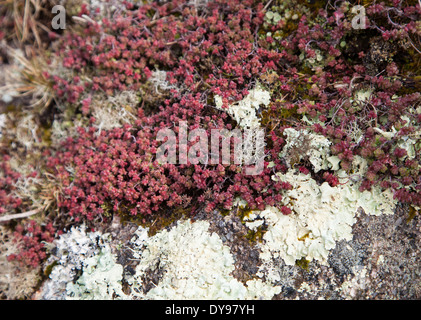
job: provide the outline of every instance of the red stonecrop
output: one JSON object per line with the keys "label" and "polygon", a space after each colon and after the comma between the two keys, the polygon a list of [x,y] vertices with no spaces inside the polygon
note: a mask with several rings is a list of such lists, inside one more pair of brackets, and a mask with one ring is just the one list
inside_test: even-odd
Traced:
{"label": "red stonecrop", "polygon": [[44,226],[41,226],[32,220],[28,223],[24,225],[20,224],[15,228],[14,237],[15,235],[14,241],[20,245],[20,251],[16,254],[9,255],[7,258],[10,262],[16,260],[23,266],[37,267],[47,257],[46,252],[45,242],[52,242],[56,235],[56,231],[51,222]]}
{"label": "red stonecrop", "polygon": [[12,169],[9,162],[10,158],[8,155],[4,155],[2,163],[0,163],[0,167],[2,175],[0,175],[0,215],[7,213],[11,213],[21,206],[22,200],[18,197],[12,194],[15,189],[14,185],[20,177],[21,175],[17,172]]}
{"label": "red stonecrop", "polygon": [[[102,90],[110,94],[116,91],[139,88],[150,76],[155,67],[168,70],[167,81],[179,89],[171,90],[172,98],[159,107],[155,113],[147,117],[140,113],[136,126],[101,133],[98,138],[92,128],[82,131],[78,140],[67,142],[66,159],[71,159],[78,172],[61,205],[70,209],[70,215],[85,215],[91,218],[103,214],[108,202],[112,201],[114,210],[129,208],[131,214],[150,214],[168,206],[187,206],[197,196],[209,211],[219,205],[229,209],[234,196],[241,195],[253,209],[276,203],[274,199],[284,188],[272,183],[269,168],[259,177],[243,177],[236,166],[226,166],[221,176],[216,166],[160,166],[153,162],[153,153],[157,146],[153,140],[158,128],[171,127],[180,120],[188,120],[192,128],[200,127],[211,130],[210,121],[216,123],[215,128],[228,128],[227,119],[209,108],[209,97],[220,95],[225,105],[241,99],[247,94],[252,82],[263,74],[279,73],[280,88],[271,101],[289,94],[289,99],[282,104],[274,103],[270,108],[275,116],[284,107],[320,121],[312,128],[332,140],[332,154],[339,157],[342,169],[349,170],[355,155],[360,155],[369,160],[369,171],[362,181],[361,190],[367,189],[378,183],[391,186],[411,185],[420,175],[419,168],[414,165],[409,174],[416,176],[411,183],[402,170],[397,174],[395,168],[404,165],[405,151],[383,141],[376,145],[382,138],[371,130],[372,123],[376,123],[386,130],[400,121],[400,115],[419,99],[419,94],[402,95],[397,100],[392,98],[402,87],[402,82],[394,76],[400,73],[398,64],[393,62],[387,67],[386,74],[368,75],[362,63],[368,52],[359,52],[351,64],[344,57],[340,44],[353,30],[343,5],[330,12],[320,9],[319,14],[325,21],[316,23],[304,14],[287,37],[277,40],[270,36],[262,36],[265,13],[259,1],[220,1],[209,2],[202,15],[183,1],[147,4],[120,13],[112,22],[105,19],[89,25],[84,35],[69,33],[62,41],[62,51],[65,55],[64,65],[76,71],[93,66],[92,83],[83,83],[87,90]],[[394,39],[403,34],[420,34],[414,25],[420,10],[414,7],[391,9],[382,4],[373,4],[366,9],[371,28],[378,31],[383,38]],[[355,92],[353,86],[358,78],[359,84],[368,83],[374,88],[369,100],[359,112],[349,100]],[[55,79],[60,91],[71,103],[82,94],[80,78],[69,81]],[[283,141],[277,140],[284,127],[280,126],[267,136],[269,149],[267,161],[276,161],[276,170],[283,168],[274,150],[281,150]],[[316,57],[316,51],[327,61],[317,66],[308,78],[299,77],[298,70],[303,70],[303,63],[296,57],[300,54],[304,55],[304,60]],[[355,122],[364,132],[362,142],[355,143],[346,127]],[[340,183],[332,173],[325,173],[323,177],[332,187]],[[400,24],[384,23],[384,19],[396,14],[399,9]],[[280,23],[269,28],[272,34],[282,30],[285,25]],[[89,113],[89,100],[82,101],[84,115]],[[387,113],[388,121],[385,125],[378,122]],[[301,165],[300,171],[307,174],[311,169]],[[102,180],[97,176],[103,168]]]}

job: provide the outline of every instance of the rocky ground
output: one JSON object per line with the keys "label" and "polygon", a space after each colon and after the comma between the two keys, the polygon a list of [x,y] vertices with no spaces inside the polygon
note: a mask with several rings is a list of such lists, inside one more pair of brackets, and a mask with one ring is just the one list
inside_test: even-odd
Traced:
{"label": "rocky ground", "polygon": [[[282,258],[273,258],[272,263],[273,270],[277,275],[277,281],[271,281],[272,287],[278,287],[280,292],[272,296],[272,300],[313,300],[317,299],[350,300],[409,300],[421,298],[421,287],[419,258],[420,254],[420,220],[418,215],[412,216],[405,207],[398,206],[393,215],[372,216],[360,211],[357,220],[352,229],[353,237],[350,241],[340,240],[330,252],[326,263],[303,260],[297,261],[295,265],[286,265]],[[265,279],[268,274],[263,271],[263,276],[258,276],[261,265],[259,242],[251,241],[246,238],[248,231],[237,214],[233,213],[224,216],[217,212],[198,216],[196,221],[209,221],[209,233],[216,233],[224,245],[228,246],[234,262],[234,268],[231,273],[232,277],[244,283],[252,279]],[[112,237],[111,246],[117,261],[127,274],[134,273],[138,262],[133,256],[131,241],[138,227],[130,223],[123,225],[117,220],[107,231]],[[159,258],[155,264],[143,274],[143,293],[147,294],[152,288],[157,287],[167,272],[165,265],[160,267]],[[125,283],[123,287],[126,294],[131,294],[130,284]],[[44,298],[42,289],[32,296],[37,299]],[[175,222],[165,229],[170,230],[176,226]],[[183,294],[179,294],[179,298],[183,299]]]}
{"label": "rocky ground", "polygon": [[[272,172],[271,181],[289,175],[293,183],[299,177],[303,183],[285,191],[278,207],[290,212],[267,205],[264,210],[251,210],[237,202],[228,209],[199,210],[193,215],[184,207],[150,216],[149,220],[130,216],[125,208],[111,212],[112,202],[101,203],[102,214],[92,220],[72,216],[58,206],[64,187],[44,168],[49,149],[59,150],[66,137],[76,137],[76,126],[94,127],[94,137],[134,121],[137,106],[149,114],[159,111],[152,109],[171,96],[170,90],[188,90],[166,82],[166,72],[157,69],[139,92],[125,91],[108,96],[102,92],[93,94],[91,112],[80,111],[77,103],[55,100],[51,83],[41,74],[46,62],[36,56],[29,45],[12,46],[3,39],[0,31],[0,154],[3,168],[0,172],[0,209],[4,206],[13,211],[14,217],[0,210],[0,299],[198,299],[349,300],[421,300],[421,220],[419,207],[401,202],[376,191],[358,192],[359,180],[350,177],[366,174],[368,165],[358,155],[341,170],[339,157],[331,151],[333,143],[321,135],[283,127],[281,135],[287,141],[281,154],[276,151],[289,173]],[[391,41],[372,31],[343,36],[343,41],[337,43],[338,51],[351,64],[354,59],[363,65],[368,76],[380,82],[377,77],[383,73],[390,83],[382,84],[375,91],[371,82],[356,75],[349,85],[349,100],[359,107],[349,113],[361,112],[371,140],[376,132],[378,159],[382,159],[382,148],[392,137],[410,160],[398,168],[404,178],[409,179],[405,164],[411,164],[413,171],[419,170],[419,132],[412,128],[397,138],[395,124],[379,124],[386,119],[372,115],[371,92],[395,104],[393,92],[384,93],[402,77],[395,69],[402,65],[409,85],[399,90],[403,96],[406,91],[415,98],[406,101],[413,126],[420,111],[420,102],[416,100],[419,82],[419,60],[411,62],[415,68],[405,66],[406,60],[418,55],[415,43]],[[284,84],[275,82],[279,75],[269,72],[260,78],[271,90],[257,88],[250,90],[261,98],[256,107],[279,107],[279,113],[245,112],[251,119],[241,118],[247,108],[256,101],[249,97],[227,111],[227,122],[263,124],[274,131],[286,124],[302,122],[308,127],[323,120],[330,125],[344,102],[335,111],[312,122],[281,104],[289,94],[276,96]],[[305,107],[313,106],[320,97],[316,83],[310,77],[321,72],[331,63],[324,60],[321,49],[307,51],[315,40],[309,40],[299,59],[290,58],[300,68],[296,91],[291,96],[291,105],[312,99]],[[310,1],[295,6],[289,0],[285,6],[268,0],[265,10],[270,9],[259,36],[262,42],[289,36],[291,25],[297,24],[297,13],[311,15],[312,10],[322,8]],[[12,259],[29,240],[28,233],[38,238],[28,246],[32,258],[41,252],[42,258],[31,266]],[[340,125],[350,127],[344,137],[359,146],[363,134],[356,121]],[[75,71],[53,59],[48,66],[58,75],[73,79]],[[124,9],[119,4],[108,8],[97,1],[90,1],[92,11],[111,15]],[[206,104],[212,104],[212,112],[224,112],[221,96],[206,94]],[[324,79],[321,86],[329,95],[332,86],[339,92],[348,85],[341,82],[326,83]],[[71,22],[79,32],[90,22],[86,15]],[[330,177],[349,173],[350,188]],[[79,13],[82,1],[60,1]],[[350,17],[349,2],[342,8],[335,8],[336,20],[343,10]],[[270,32],[282,17],[286,22],[277,34]],[[194,1],[195,10],[202,10],[209,1]],[[12,181],[7,177],[13,170],[23,176]],[[70,185],[76,180],[73,169],[68,167]],[[46,220],[59,230],[53,238]],[[173,54],[182,50],[173,43],[168,42]],[[209,202],[213,195],[209,188],[202,196]],[[323,54],[334,60],[336,56],[331,48]],[[398,57],[401,48],[409,49],[405,58]],[[398,28],[398,23],[380,20],[383,24]],[[310,75],[302,84],[298,80],[307,71]],[[407,186],[418,188],[417,181],[408,180]],[[28,222],[31,229],[22,229],[20,221]],[[83,78],[88,83],[96,68]],[[152,15],[149,28],[156,26]],[[39,175],[31,176],[31,170],[40,171]],[[416,12],[408,10],[411,20]],[[21,221],[19,211],[26,211]],[[402,18],[398,10],[394,18]],[[338,146],[342,138],[334,138]],[[36,224],[43,227],[36,233]],[[45,15],[36,18],[47,20]],[[387,171],[380,167],[376,172]],[[319,23],[320,17],[312,16]],[[30,251],[37,246],[37,253]]]}

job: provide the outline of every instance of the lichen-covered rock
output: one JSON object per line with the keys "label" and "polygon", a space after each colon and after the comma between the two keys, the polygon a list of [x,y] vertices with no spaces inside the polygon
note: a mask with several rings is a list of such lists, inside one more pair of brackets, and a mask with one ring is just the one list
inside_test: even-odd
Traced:
{"label": "lichen-covered rock", "polygon": [[329,159],[331,142],[326,138],[321,135],[312,133],[307,130],[298,130],[291,128],[286,128],[283,132],[286,137],[286,143],[280,154],[280,157],[285,158],[287,162],[291,166],[305,158],[307,158],[313,166],[315,172],[319,172],[321,170],[326,170],[332,168],[338,168],[337,163],[334,158]]}
{"label": "lichen-covered rock", "polygon": [[366,256],[362,247],[362,246],[355,242],[342,240],[336,243],[336,247],[329,253],[328,263],[334,270],[339,276],[345,276],[351,274],[353,274],[363,266],[363,260]]}
{"label": "lichen-covered rock", "polygon": [[[339,240],[352,240],[352,229],[357,211],[361,207],[366,212],[373,215],[392,214],[396,203],[390,191],[383,191],[376,186],[370,191],[359,192],[358,183],[349,182],[332,188],[326,181],[320,185],[310,176],[290,169],[286,174],[278,174],[273,178],[288,182],[292,185],[292,190],[286,191],[281,204],[293,207],[291,215],[285,215],[275,207],[267,206],[265,210],[253,212],[255,218],[257,214],[260,219],[247,219],[255,221],[246,222],[247,226],[253,230],[264,223],[269,227],[263,237],[263,241],[261,258],[269,263],[273,256],[280,256],[289,265],[293,265],[298,260],[304,258],[309,260],[316,259],[323,263],[327,262],[329,250],[333,249]],[[339,177],[346,178],[345,172],[338,172]],[[359,163],[357,158],[356,168]]]}
{"label": "lichen-covered rock", "polygon": [[[72,286],[72,290],[76,290],[72,282],[78,278],[77,274],[90,266],[91,270],[95,267],[93,262],[101,252],[101,248],[106,246],[105,241],[107,240],[98,232],[86,232],[83,226],[77,228],[73,227],[66,233],[60,236],[52,245],[51,251],[53,254],[49,259],[48,264],[51,268],[51,272],[41,291],[40,295],[42,299],[64,299],[68,298],[69,294],[67,290],[68,286]],[[92,258],[94,260],[88,260]]]}
{"label": "lichen-covered rock", "polygon": [[[274,286],[259,279],[252,279],[243,284],[231,275],[234,269],[234,260],[228,246],[224,245],[217,233],[208,233],[209,223],[204,221],[192,222],[189,220],[179,223],[169,231],[164,230],[151,237],[147,236],[147,230],[141,227],[136,231],[130,245],[133,252],[133,259],[138,260],[138,264],[133,274],[124,274],[122,265],[117,263],[117,256],[111,252],[108,237],[97,232],[87,234],[79,229],[75,229],[60,238],[57,242],[57,254],[60,258],[50,274],[50,280],[45,283],[42,292],[42,298],[47,299],[242,299],[269,299],[281,291],[280,287]],[[158,284],[149,290],[145,290],[144,283],[148,273],[158,267],[161,274]],[[130,294],[123,293],[123,282],[130,284]],[[100,245],[95,245],[98,240]]]}
{"label": "lichen-covered rock", "polygon": [[92,299],[105,300],[126,298],[126,296],[122,290],[122,281],[123,267],[115,262],[115,256],[112,254],[109,246],[105,244],[98,254],[86,259],[83,263],[82,275],[77,279],[75,283],[71,282],[67,283],[66,290],[67,295],[65,299]]}
{"label": "lichen-covered rock", "polygon": [[139,297],[150,299],[260,299],[269,299],[282,289],[263,282],[259,279],[247,281],[246,286],[230,275],[234,270],[234,261],[228,246],[224,245],[217,233],[208,234],[209,223],[205,221],[192,222],[188,220],[180,223],[169,231],[164,230],[152,237],[145,239],[144,234],[137,238],[138,248],[145,247],[134,255],[140,260],[133,278],[128,280],[132,285],[133,296],[138,296],[135,292],[141,292],[142,278],[148,268],[159,266],[163,275],[159,283],[145,294],[141,293]]}

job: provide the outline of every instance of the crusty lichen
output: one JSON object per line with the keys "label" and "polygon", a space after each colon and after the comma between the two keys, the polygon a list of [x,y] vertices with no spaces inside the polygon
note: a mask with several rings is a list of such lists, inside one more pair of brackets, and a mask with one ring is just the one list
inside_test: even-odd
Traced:
{"label": "crusty lichen", "polygon": [[[169,231],[164,230],[149,238],[145,237],[145,232],[141,232],[136,240],[138,247],[144,247],[143,251],[138,251],[136,255],[140,261],[134,277],[130,280],[134,294],[147,299],[257,299],[261,298],[267,299],[280,292],[281,288],[272,286],[258,279],[249,281],[244,285],[230,275],[234,268],[234,261],[228,246],[224,245],[222,241],[216,233],[208,234],[209,223],[205,221],[192,222],[188,220],[180,223]],[[164,274],[158,285],[146,293],[136,294],[142,286],[142,276],[146,270],[158,264]]]}
{"label": "crusty lichen", "polygon": [[[217,233],[208,233],[209,223],[204,221],[193,222],[187,220],[181,221],[169,231],[163,230],[153,236],[149,237],[147,228],[139,227],[131,241],[130,246],[133,253],[133,257],[138,263],[133,274],[124,274],[122,265],[118,264],[116,255],[112,253],[106,236],[99,233],[87,233],[79,229],[74,229],[66,235],[62,236],[56,243],[59,257],[57,265],[52,268],[50,279],[43,287],[43,297],[47,299],[57,298],[64,299],[223,299],[269,299],[281,291],[281,287],[274,286],[259,279],[253,279],[244,284],[234,278],[231,274],[235,267],[233,257],[228,246],[224,245]],[[145,290],[143,281],[147,272],[159,266],[162,276],[156,286],[149,290]],[[123,281],[130,284],[130,293],[124,293],[122,289]],[[78,277],[77,269],[81,273]]]}
{"label": "crusty lichen", "polygon": [[271,98],[270,93],[259,86],[256,86],[254,89],[250,90],[248,95],[242,100],[232,104],[226,109],[223,108],[223,104],[222,97],[215,95],[215,102],[216,108],[227,112],[242,128],[255,129],[260,127],[260,119],[258,115],[258,111],[261,106],[267,107],[270,103]]}
{"label": "crusty lichen", "polygon": [[298,130],[291,128],[286,128],[283,132],[286,138],[286,143],[280,154],[280,157],[285,158],[290,166],[292,166],[306,157],[314,167],[314,171],[317,172],[323,170],[331,169],[335,165],[329,158],[329,154],[331,142],[326,138],[324,136],[312,133],[305,129],[303,130]]}
{"label": "crusty lichen", "polygon": [[116,263],[115,257],[111,252],[109,245],[104,245],[99,253],[83,261],[83,273],[77,280],[75,283],[71,282],[67,283],[66,289],[67,295],[67,299],[93,299],[108,300],[120,298],[127,298],[122,289],[122,277],[123,269],[122,265]]}
{"label": "crusty lichen", "polygon": [[[49,259],[48,265],[53,266],[49,275],[49,279],[44,283],[40,294],[42,299],[90,299],[94,298],[101,299],[112,299],[114,293],[121,293],[115,278],[110,276],[118,273],[121,278],[122,269],[115,265],[114,258],[111,254],[107,236],[97,232],[86,232],[84,226],[73,228],[66,233],[62,235],[51,245],[50,250],[53,253]],[[78,277],[78,272],[82,272],[82,276]]]}

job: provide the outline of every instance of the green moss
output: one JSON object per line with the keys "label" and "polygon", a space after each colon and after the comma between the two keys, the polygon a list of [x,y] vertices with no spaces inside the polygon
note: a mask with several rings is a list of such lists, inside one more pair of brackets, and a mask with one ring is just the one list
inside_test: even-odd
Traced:
{"label": "green moss", "polygon": [[239,206],[237,212],[237,216],[242,220],[240,221],[244,222],[244,219],[249,218],[249,217],[252,212],[252,210],[247,206]]}
{"label": "green moss", "polygon": [[412,221],[417,215],[418,213],[419,215],[419,210],[416,209],[412,206],[410,206],[409,209],[408,218],[407,216],[406,222],[408,223]]}
{"label": "green moss", "polygon": [[52,142],[51,136],[52,134],[51,126],[47,125],[45,125],[40,127],[41,133],[41,138],[43,143],[48,146],[51,146]]}
{"label": "green moss", "polygon": [[270,106],[262,112],[261,116],[261,120],[262,126],[266,128],[268,132],[273,130],[278,127],[285,125],[290,124],[289,120],[299,120],[303,116],[297,113],[298,107],[295,106],[291,108],[286,108],[282,106],[280,102],[277,101],[274,103],[279,104],[274,108]]}
{"label": "green moss", "polygon": [[298,260],[296,260],[295,265],[305,270],[308,270],[309,269],[309,265],[310,261],[303,257],[304,258],[302,258]]}
{"label": "green moss", "polygon": [[5,112],[3,113],[12,113],[18,111],[18,107],[14,105],[10,104],[8,104],[5,108]]}
{"label": "green moss", "polygon": [[[421,92],[421,75],[418,75],[414,76],[410,76],[404,79],[402,87],[396,93],[400,96],[408,94],[412,94],[414,93]],[[412,64],[408,63],[407,65],[409,68],[413,68]],[[417,68],[421,69],[421,66]]]}
{"label": "green moss", "polygon": [[58,261],[54,261],[54,262],[47,266],[44,271],[44,276],[48,278],[50,275],[53,269],[58,263]]}
{"label": "green moss", "polygon": [[252,245],[252,243],[261,242],[263,239],[263,237],[267,230],[267,227],[265,226],[260,226],[254,230],[249,230],[245,237]]}
{"label": "green moss", "polygon": [[104,210],[103,215],[106,217],[111,217],[112,215],[112,205],[109,203],[105,203],[101,205],[101,208]]}
{"label": "green moss", "polygon": [[228,216],[231,212],[231,210],[227,209],[220,209],[219,211],[222,216],[224,217]]}
{"label": "green moss", "polygon": [[316,15],[317,15],[319,10],[325,8],[328,2],[329,1],[324,0],[320,1],[321,0],[297,0],[297,3],[311,9],[311,13],[312,12]]}
{"label": "green moss", "polygon": [[144,228],[149,228],[148,233],[149,236],[153,236],[160,231],[172,225],[177,221],[183,218],[191,218],[191,208],[176,208],[172,210],[168,209],[157,212],[152,215],[143,215],[139,214],[134,216],[129,213],[133,206],[120,209],[117,214],[120,216],[122,223],[133,223]]}

